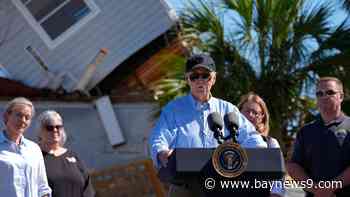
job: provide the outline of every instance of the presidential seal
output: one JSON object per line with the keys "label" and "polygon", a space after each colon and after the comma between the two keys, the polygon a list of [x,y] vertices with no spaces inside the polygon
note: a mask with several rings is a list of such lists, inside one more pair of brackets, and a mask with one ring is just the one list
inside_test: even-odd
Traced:
{"label": "presidential seal", "polygon": [[224,177],[229,178],[231,178],[236,177],[240,175],[245,171],[248,161],[247,155],[245,151],[239,144],[230,142],[232,143],[226,143],[222,144],[216,148],[212,156],[212,162],[213,166],[217,173]]}

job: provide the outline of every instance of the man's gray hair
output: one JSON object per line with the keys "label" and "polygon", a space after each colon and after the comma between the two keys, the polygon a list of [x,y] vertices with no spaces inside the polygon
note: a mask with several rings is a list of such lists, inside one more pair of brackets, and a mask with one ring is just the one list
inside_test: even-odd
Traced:
{"label": "man's gray hair", "polygon": [[[56,118],[57,119],[61,121],[63,125],[63,120],[60,114],[57,112],[53,110],[49,110],[42,112],[38,117],[38,139],[40,144],[41,142],[43,137],[43,133],[47,131],[44,131],[45,127],[46,126],[50,124],[52,120]],[[64,127],[60,130],[60,134],[61,138],[60,140],[60,144],[62,147],[65,143],[67,139],[67,135],[65,131]]]}
{"label": "man's gray hair", "polygon": [[22,97],[17,97],[8,102],[5,108],[5,112],[8,113],[10,113],[12,109],[15,105],[26,105],[30,107],[31,107],[32,111],[31,113],[32,117],[33,117],[35,113],[35,109],[33,104],[29,99]]}

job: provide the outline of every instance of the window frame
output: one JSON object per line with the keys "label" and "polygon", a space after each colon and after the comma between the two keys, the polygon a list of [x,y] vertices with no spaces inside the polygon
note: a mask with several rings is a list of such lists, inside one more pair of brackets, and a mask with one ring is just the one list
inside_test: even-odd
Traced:
{"label": "window frame", "polygon": [[79,29],[86,25],[87,23],[98,15],[100,11],[99,7],[96,5],[95,0],[83,0],[86,5],[88,6],[91,11],[90,13],[89,13],[77,22],[70,27],[64,32],[60,34],[57,38],[53,39],[51,39],[49,35],[46,31],[34,17],[31,12],[27,9],[26,5],[21,1],[23,0],[12,0],[12,1],[17,8],[24,17],[31,27],[36,31],[39,36],[44,42],[48,47],[49,49],[53,49],[60,45],[61,44],[66,40],[76,33]]}

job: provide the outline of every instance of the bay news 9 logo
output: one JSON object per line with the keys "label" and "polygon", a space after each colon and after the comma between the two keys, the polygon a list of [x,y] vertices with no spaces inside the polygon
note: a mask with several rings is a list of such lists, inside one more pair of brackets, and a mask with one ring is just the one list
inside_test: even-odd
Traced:
{"label": "bay news 9 logo", "polygon": [[240,175],[244,172],[246,168],[248,163],[248,159],[247,155],[245,151],[239,144],[230,142],[232,143],[226,143],[222,144],[216,148],[212,156],[212,162],[213,166],[217,173],[224,177],[228,178],[232,178],[236,177]]}

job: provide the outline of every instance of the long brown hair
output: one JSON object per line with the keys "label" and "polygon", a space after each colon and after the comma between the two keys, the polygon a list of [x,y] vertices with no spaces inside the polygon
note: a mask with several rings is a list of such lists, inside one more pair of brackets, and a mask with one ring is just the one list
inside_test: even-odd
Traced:
{"label": "long brown hair", "polygon": [[256,129],[261,133],[266,136],[268,136],[270,128],[269,125],[269,112],[267,108],[266,104],[262,98],[258,95],[253,92],[250,92],[246,94],[242,96],[241,95],[240,103],[239,101],[238,107],[241,112],[242,109],[244,104],[248,102],[252,102],[256,103],[261,107],[263,115],[261,124],[256,126]]}

